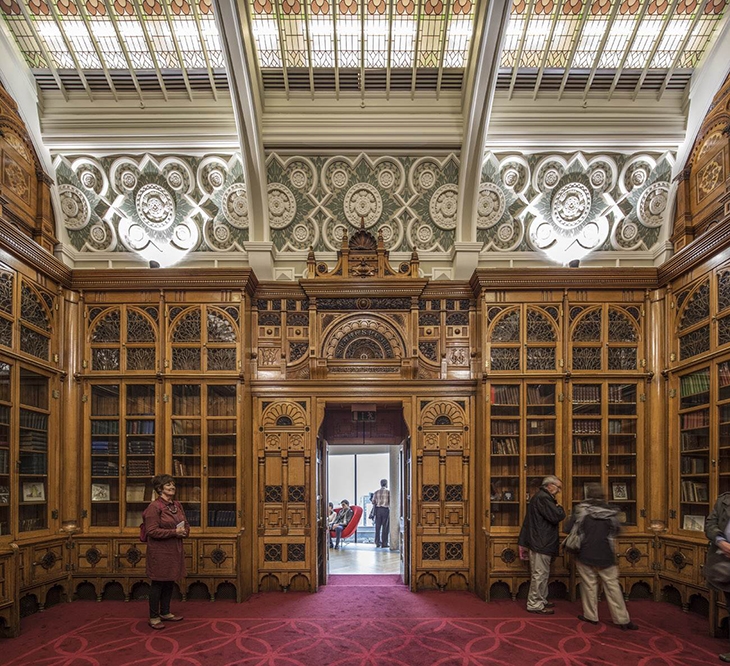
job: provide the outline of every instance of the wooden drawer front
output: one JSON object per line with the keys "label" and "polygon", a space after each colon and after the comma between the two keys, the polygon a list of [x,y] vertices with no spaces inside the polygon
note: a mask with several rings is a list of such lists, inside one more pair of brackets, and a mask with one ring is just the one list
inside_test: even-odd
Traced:
{"label": "wooden drawer front", "polygon": [[75,571],[87,574],[94,572],[105,573],[113,570],[113,560],[110,555],[112,551],[110,540],[97,539],[89,540],[83,539],[75,542],[74,555],[74,567]]}
{"label": "wooden drawer front", "polygon": [[115,570],[129,573],[133,572],[138,575],[144,576],[146,565],[146,544],[139,541],[139,539],[126,539],[115,542]]}
{"label": "wooden drawer front", "polygon": [[661,566],[666,573],[680,580],[690,583],[699,583],[701,577],[699,569],[701,564],[704,560],[704,552],[706,549],[695,544],[690,544],[678,542],[663,542],[661,550]]}
{"label": "wooden drawer front", "polygon": [[623,574],[640,573],[650,573],[652,570],[652,550],[651,542],[647,540],[631,539],[618,539],[616,551],[619,567]]}
{"label": "wooden drawer front", "polygon": [[28,547],[28,554],[30,557],[30,564],[29,571],[30,577],[29,584],[34,584],[59,577],[67,570],[65,558],[65,553],[64,542],[32,546]]}
{"label": "wooden drawer front", "polygon": [[236,551],[235,542],[219,541],[201,541],[197,544],[199,551],[198,565],[197,570],[199,574],[221,574],[230,575],[236,573]]}
{"label": "wooden drawer front", "polygon": [[417,552],[417,568],[422,570],[449,569],[462,569],[469,566],[468,551],[468,541],[462,538],[438,537],[424,536],[420,538],[420,546]]}
{"label": "wooden drawer front", "polygon": [[489,574],[498,572],[516,574],[524,574],[529,575],[529,565],[527,561],[523,561],[519,559],[519,551],[516,536],[514,539],[492,540],[488,547]]}
{"label": "wooden drawer front", "polygon": [[275,537],[259,539],[259,568],[261,572],[274,570],[279,571],[309,571],[308,558],[310,543],[309,537],[293,536],[291,537]]}

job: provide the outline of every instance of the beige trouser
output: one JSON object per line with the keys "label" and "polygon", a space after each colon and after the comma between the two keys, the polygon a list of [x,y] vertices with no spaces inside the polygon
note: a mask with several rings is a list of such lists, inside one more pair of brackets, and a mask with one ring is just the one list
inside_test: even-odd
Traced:
{"label": "beige trouser", "polygon": [[576,560],[576,564],[581,580],[581,598],[583,609],[583,615],[589,620],[598,622],[598,578],[600,577],[613,622],[618,625],[627,624],[631,621],[618,580],[619,570],[617,565],[604,568],[599,568],[586,565]]}
{"label": "beige trouser", "polygon": [[545,607],[547,601],[548,585],[552,556],[535,552],[530,549],[529,554],[531,577],[527,603],[527,611],[540,610]]}

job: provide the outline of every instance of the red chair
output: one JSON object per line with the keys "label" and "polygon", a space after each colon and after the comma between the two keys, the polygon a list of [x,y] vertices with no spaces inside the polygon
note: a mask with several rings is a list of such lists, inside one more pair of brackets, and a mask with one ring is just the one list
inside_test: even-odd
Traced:
{"label": "red chair", "polygon": [[[354,535],[359,525],[363,512],[363,508],[358,505],[352,505],[353,515],[351,519],[342,531],[340,539],[343,547],[345,545],[347,538]],[[336,535],[334,530],[330,530],[330,539],[335,539]],[[335,512],[339,513],[340,509],[339,507],[335,508]]]}

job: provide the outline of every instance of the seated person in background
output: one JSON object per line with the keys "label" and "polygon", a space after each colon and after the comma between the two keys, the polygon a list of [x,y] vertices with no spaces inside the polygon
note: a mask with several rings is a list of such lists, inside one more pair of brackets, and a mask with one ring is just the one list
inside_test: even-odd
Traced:
{"label": "seated person in background", "polygon": [[342,500],[341,507],[333,524],[332,529],[334,529],[336,539],[334,548],[338,549],[342,532],[353,517],[353,511],[350,507],[348,500]]}
{"label": "seated person in background", "polygon": [[[329,502],[328,505],[327,526],[328,532],[333,529],[334,521],[335,521],[338,513],[334,511],[334,506],[332,502]],[[332,547],[334,545],[330,534],[329,542],[329,546]]]}

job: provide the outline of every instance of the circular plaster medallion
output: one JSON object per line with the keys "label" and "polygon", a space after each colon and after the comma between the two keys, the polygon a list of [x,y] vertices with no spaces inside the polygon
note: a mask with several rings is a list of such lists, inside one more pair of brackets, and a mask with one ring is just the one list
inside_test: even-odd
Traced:
{"label": "circular plaster medallion", "polygon": [[96,187],[97,183],[97,178],[95,174],[91,171],[83,171],[79,176],[81,184],[86,188],[92,190]]}
{"label": "circular plaster medallion", "polygon": [[213,189],[217,189],[223,186],[225,179],[223,172],[218,169],[212,169],[208,174],[207,178],[209,184]]}
{"label": "circular plaster medallion", "polygon": [[223,214],[228,222],[234,227],[240,229],[248,228],[249,222],[246,189],[244,183],[235,183],[228,188],[223,195],[221,203],[221,207]]}
{"label": "circular plaster medallion", "polygon": [[395,184],[396,180],[395,175],[393,171],[389,169],[382,169],[378,175],[378,182],[381,187],[385,189],[390,189]]}
{"label": "circular plaster medallion", "polygon": [[332,230],[332,236],[337,243],[341,243],[342,239],[347,233],[347,227],[342,224],[337,224]]}
{"label": "circular plaster medallion", "polygon": [[298,189],[302,189],[306,187],[308,183],[307,173],[302,169],[298,168],[298,169],[293,170],[290,176],[290,181],[294,187]]}
{"label": "circular plaster medallion", "polygon": [[638,234],[638,229],[637,225],[632,222],[623,225],[620,231],[620,236],[622,240],[627,242],[631,242],[635,240]]}
{"label": "circular plaster medallion", "polygon": [[184,246],[190,243],[192,236],[190,228],[184,224],[180,224],[175,227],[173,236],[176,243],[180,246]]}
{"label": "circular plaster medallion", "polygon": [[184,183],[184,179],[182,173],[177,170],[171,170],[167,175],[167,182],[170,187],[174,190],[178,190],[183,187]]}
{"label": "circular plaster medallion", "polygon": [[546,223],[540,223],[534,231],[534,241],[539,248],[547,247],[552,242],[554,235],[554,231],[550,224]]}
{"label": "circular plaster medallion", "polygon": [[337,188],[343,188],[347,183],[349,179],[348,172],[342,168],[338,168],[332,171],[331,178],[333,185]]}
{"label": "circular plaster medallion", "polygon": [[634,187],[638,187],[644,184],[648,176],[648,172],[643,168],[637,168],[632,172],[630,179],[631,183]]}
{"label": "circular plaster medallion", "polygon": [[364,220],[364,224],[367,229],[377,223],[381,216],[383,208],[383,204],[381,196],[377,189],[368,183],[359,182],[353,185],[346,193],[343,204],[345,217],[354,227],[359,227],[361,220]]}
{"label": "circular plaster medallion", "polygon": [[271,183],[268,187],[269,221],[270,226],[275,229],[281,229],[286,227],[293,221],[296,214],[296,202],[293,193],[284,185],[280,183]]}
{"label": "circular plaster medallion", "polygon": [[563,229],[572,229],[583,223],[590,213],[592,197],[589,189],[581,183],[573,182],[564,185],[554,194],[551,204],[552,220]]}
{"label": "circular plaster medallion", "polygon": [[310,237],[310,231],[306,224],[298,224],[293,228],[292,235],[295,241],[300,245],[304,245],[309,241]]}
{"label": "circular plaster medallion", "polygon": [[507,223],[499,226],[497,230],[497,237],[501,242],[506,243],[512,240],[514,236],[515,230],[512,224]]}
{"label": "circular plaster medallion", "polygon": [[149,226],[156,230],[162,230],[167,228],[173,223],[175,216],[175,203],[171,196],[165,189],[158,185],[150,183],[141,187],[136,196],[136,208],[139,218]]}
{"label": "circular plaster medallion", "polygon": [[395,234],[391,226],[387,225],[382,225],[378,230],[382,235],[383,240],[384,244],[388,245],[393,239]]}
{"label": "circular plaster medallion", "polygon": [[600,188],[604,186],[607,180],[607,176],[606,171],[602,168],[597,168],[591,173],[590,177],[590,181],[591,185],[595,188]]}
{"label": "circular plaster medallion", "polygon": [[455,184],[445,184],[436,190],[432,196],[429,203],[429,212],[432,220],[439,228],[447,230],[456,228],[458,201],[458,190]]}
{"label": "circular plaster medallion", "polygon": [[100,245],[105,244],[108,238],[108,234],[107,230],[104,226],[100,224],[96,224],[90,228],[89,234],[91,239],[96,243]]}
{"label": "circular plaster medallion", "polygon": [[85,227],[89,223],[91,215],[91,210],[87,199],[82,191],[71,185],[59,185],[59,193],[61,208],[64,218],[64,224],[67,229],[72,230],[79,230]]}
{"label": "circular plaster medallion", "polygon": [[515,167],[510,167],[504,171],[502,178],[503,182],[508,187],[513,188],[517,185],[520,176],[518,171]]}
{"label": "circular plaster medallion", "polygon": [[416,236],[419,243],[425,244],[430,243],[433,237],[433,232],[432,228],[425,224],[421,224],[418,228],[416,232]]}
{"label": "circular plaster medallion", "polygon": [[546,189],[551,189],[556,186],[560,178],[560,173],[556,168],[552,167],[544,171],[543,178],[543,183]]}
{"label": "circular plaster medallion", "polygon": [[669,183],[663,182],[656,182],[645,189],[641,195],[637,207],[637,214],[640,221],[644,226],[651,227],[657,227],[662,224],[668,203],[669,191]]}
{"label": "circular plaster medallion", "polygon": [[214,226],[213,235],[216,241],[220,243],[228,243],[230,236],[230,231],[227,227],[222,224]]}
{"label": "circular plaster medallion", "polygon": [[142,249],[147,243],[147,234],[142,226],[138,224],[131,224],[127,233],[127,242],[133,249],[138,250]]}
{"label": "circular plaster medallion", "polygon": [[137,178],[135,174],[131,171],[127,170],[122,173],[120,177],[120,181],[122,188],[128,191],[132,191],[136,187],[137,183]]}
{"label": "circular plaster medallion", "polygon": [[581,241],[584,246],[593,247],[600,241],[600,230],[597,224],[592,222],[585,225],[585,226],[581,231]]}
{"label": "circular plaster medallion", "polygon": [[482,229],[489,228],[498,222],[502,217],[506,208],[506,203],[504,193],[497,185],[487,182],[480,185],[477,206],[477,228]]}
{"label": "circular plaster medallion", "polygon": [[418,178],[418,182],[421,188],[425,189],[429,189],[435,185],[436,179],[436,175],[434,171],[430,169],[425,169],[420,172]]}

